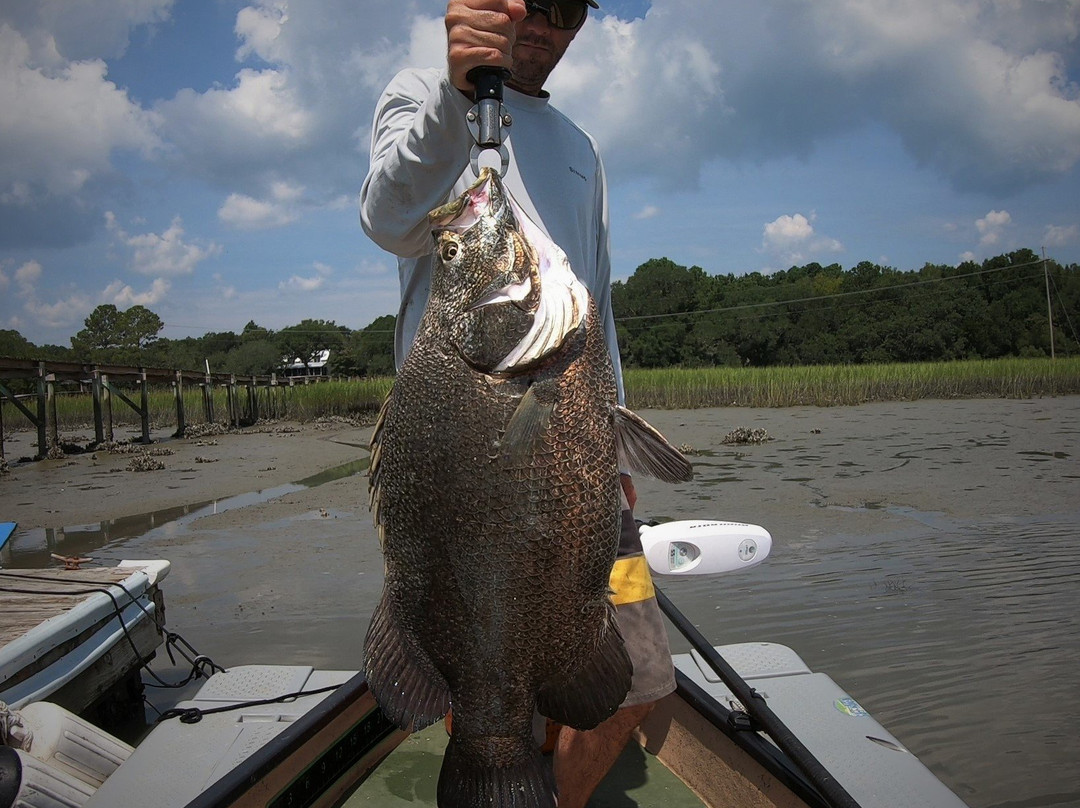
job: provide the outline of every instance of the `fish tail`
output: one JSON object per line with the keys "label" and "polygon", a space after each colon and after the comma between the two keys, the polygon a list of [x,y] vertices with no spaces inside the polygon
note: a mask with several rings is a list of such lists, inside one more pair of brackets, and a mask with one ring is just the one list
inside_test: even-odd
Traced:
{"label": "fish tail", "polygon": [[[484,749],[479,748],[480,743],[456,740],[452,735],[445,753],[438,783],[437,802],[439,808],[473,808],[480,806],[495,808],[556,808],[556,791],[551,767],[534,744],[514,739],[485,738],[482,742]],[[501,744],[516,747],[508,765],[494,765],[491,761],[490,747]],[[502,759],[506,756],[499,753],[498,758]]]}

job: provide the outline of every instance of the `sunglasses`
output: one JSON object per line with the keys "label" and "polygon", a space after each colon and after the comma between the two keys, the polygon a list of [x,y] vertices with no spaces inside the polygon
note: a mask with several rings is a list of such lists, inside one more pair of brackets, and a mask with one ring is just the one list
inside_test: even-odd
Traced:
{"label": "sunglasses", "polygon": [[526,4],[527,14],[539,12],[545,15],[550,26],[562,30],[575,30],[582,25],[587,15],[587,5],[585,0],[527,0]]}

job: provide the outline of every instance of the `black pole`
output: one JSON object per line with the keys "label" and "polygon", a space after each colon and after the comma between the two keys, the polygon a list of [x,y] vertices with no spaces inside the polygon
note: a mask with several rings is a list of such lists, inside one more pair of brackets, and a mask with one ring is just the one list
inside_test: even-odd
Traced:
{"label": "black pole", "polygon": [[498,148],[502,144],[501,127],[501,103],[503,99],[503,81],[510,76],[505,68],[483,66],[474,68],[467,73],[467,79],[475,84],[474,98],[479,108],[478,125],[479,132],[477,142],[481,149]]}
{"label": "black pole", "polygon": [[666,595],[657,588],[656,597],[660,608],[685,638],[689,641],[741,703],[755,724],[768,734],[782,751],[793,761],[833,808],[861,808],[858,804],[772,710],[767,705],[765,699],[746,683],[730,665],[724,660],[711,644],[674,605]]}

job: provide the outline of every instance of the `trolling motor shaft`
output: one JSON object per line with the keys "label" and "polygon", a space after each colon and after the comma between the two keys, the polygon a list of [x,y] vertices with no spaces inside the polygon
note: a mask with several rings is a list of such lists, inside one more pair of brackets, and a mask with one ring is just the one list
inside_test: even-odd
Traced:
{"label": "trolling motor shaft", "polygon": [[470,153],[470,165],[475,175],[480,176],[479,157],[487,150],[497,150],[500,158],[499,175],[505,176],[509,163],[509,153],[505,143],[505,130],[512,124],[512,118],[502,105],[503,95],[503,81],[511,75],[507,69],[492,67],[477,67],[468,72],[467,77],[475,86],[474,105],[467,114],[467,122],[475,141]]}

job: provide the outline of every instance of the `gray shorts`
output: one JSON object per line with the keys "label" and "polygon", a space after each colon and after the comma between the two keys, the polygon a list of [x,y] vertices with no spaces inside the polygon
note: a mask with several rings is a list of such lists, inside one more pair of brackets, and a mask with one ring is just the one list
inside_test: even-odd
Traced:
{"label": "gray shorts", "polygon": [[676,686],[666,628],[656,598],[652,597],[646,600],[618,605],[617,610],[617,620],[633,665],[633,674],[631,688],[620,707],[628,707],[652,702],[674,691]]}

